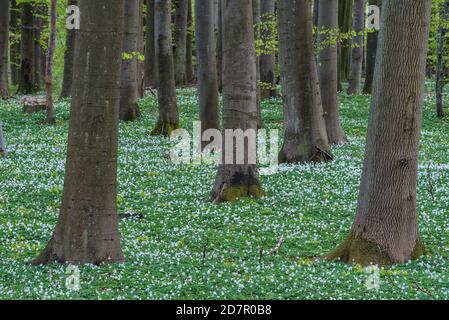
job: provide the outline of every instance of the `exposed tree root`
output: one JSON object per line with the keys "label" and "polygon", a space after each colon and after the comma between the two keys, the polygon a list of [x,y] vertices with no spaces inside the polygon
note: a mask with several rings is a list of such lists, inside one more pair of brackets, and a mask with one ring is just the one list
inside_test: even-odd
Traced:
{"label": "exposed tree root", "polygon": [[284,147],[279,154],[279,158],[278,156],[279,163],[293,164],[316,163],[325,163],[333,161],[333,156],[328,152],[318,147],[316,147],[314,152],[312,153],[302,151],[303,148],[299,146],[295,148],[294,147],[295,151],[290,150],[284,146]]}
{"label": "exposed tree root", "polygon": [[215,185],[211,193],[211,200],[216,203],[229,202],[236,202],[243,198],[249,198],[260,199],[264,197],[265,193],[261,186],[258,178],[253,169],[249,169],[246,173],[237,171],[238,172],[230,172],[222,167],[219,171]]}
{"label": "exposed tree root", "polygon": [[158,122],[156,125],[156,126],[151,133],[152,136],[166,136],[166,137],[170,136],[172,132],[180,128],[180,127],[179,123],[172,124],[170,123],[161,123],[159,120]]}
{"label": "exposed tree root", "polygon": [[[344,263],[351,264],[358,264],[362,266],[377,265],[389,265],[403,263],[400,261],[396,261],[385,248],[383,248],[374,242],[367,240],[355,235],[352,231],[347,240],[344,241],[337,249],[326,256],[326,259],[331,260],[338,260]],[[416,245],[415,249],[411,255],[410,260],[415,260],[426,254],[425,246],[419,240]]]}

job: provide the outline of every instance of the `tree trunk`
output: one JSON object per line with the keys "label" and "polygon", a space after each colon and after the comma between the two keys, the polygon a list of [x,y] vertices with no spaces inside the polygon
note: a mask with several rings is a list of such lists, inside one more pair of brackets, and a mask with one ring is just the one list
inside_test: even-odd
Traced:
{"label": "tree trunk", "polygon": [[[324,115],[329,143],[333,145],[340,145],[347,142],[345,135],[341,127],[339,111],[339,105],[337,93],[338,89],[338,54],[337,45],[329,44],[321,50],[318,61],[319,69],[319,77]],[[329,43],[330,39],[323,30],[336,30],[338,27],[338,1],[334,0],[319,0],[319,6],[318,23],[321,33],[319,41]]]}
{"label": "tree trunk", "polygon": [[223,6],[223,0],[218,0],[217,26],[217,62],[218,80],[218,84],[219,92],[222,93],[223,85],[223,69],[222,71],[223,65]]}
{"label": "tree trunk", "polygon": [[175,25],[175,47],[174,51],[175,71],[175,75],[176,85],[184,85],[187,83],[186,72],[186,55],[187,33],[188,4],[190,2],[187,0],[177,0],[176,6]]}
{"label": "tree trunk", "polygon": [[123,58],[121,76],[121,92],[119,118],[123,121],[135,121],[140,116],[140,112],[138,104],[139,95],[140,75],[138,71],[138,66],[141,53],[139,48],[140,26],[143,20],[141,7],[143,3],[141,0],[125,0],[124,32],[122,52]]}
{"label": "tree trunk", "polygon": [[[375,68],[378,40],[378,30],[372,30],[367,34],[366,57],[366,73],[365,82],[363,90],[363,93],[368,94],[372,94],[372,88]],[[369,0],[369,5],[375,5],[381,7],[382,0]]]}
{"label": "tree trunk", "polygon": [[8,66],[8,54],[9,32],[9,20],[10,16],[9,12],[10,2],[9,0],[0,0],[0,99],[9,96]]}
{"label": "tree trunk", "polygon": [[144,97],[145,91],[144,79],[145,69],[145,49],[144,14],[144,6],[145,0],[140,0],[139,11],[140,9],[139,15],[140,19],[139,19],[138,42],[138,50],[140,57],[137,63],[137,71],[138,93],[138,98],[140,99]]}
{"label": "tree trunk", "polygon": [[187,31],[186,54],[186,76],[187,82],[188,84],[196,82],[195,81],[195,72],[193,64],[193,36],[194,38],[193,30],[194,26],[193,25],[193,19],[192,0],[189,0],[188,7]]}
{"label": "tree trunk", "polygon": [[[275,72],[276,66],[276,62],[275,53],[269,54],[262,54],[260,57],[260,75],[261,81],[264,85],[261,91],[261,99],[264,100],[273,97],[277,97],[276,83]],[[261,0],[261,20],[262,24],[268,24],[275,19],[275,0]],[[263,36],[266,39],[271,37],[271,32],[267,29]],[[264,49],[268,51],[270,49],[266,48]]]}
{"label": "tree trunk", "polygon": [[179,128],[179,116],[177,103],[172,44],[171,17],[171,0],[156,0],[155,4],[156,22],[155,21],[156,43],[157,70],[158,88],[159,118],[155,128],[151,134],[154,135],[162,135],[169,136],[172,131]]}
{"label": "tree trunk", "polygon": [[[438,58],[436,74],[436,111],[438,117],[444,117],[443,102],[443,91],[445,83],[444,60],[444,49],[446,45],[445,42],[446,42],[447,26],[440,26],[438,32],[437,46],[438,46],[437,52]],[[443,8],[441,13],[442,17],[442,23],[447,24],[449,16],[449,0],[446,0],[443,5]]]}
{"label": "tree trunk", "polygon": [[[349,75],[349,69],[351,54],[351,40],[346,39],[339,43],[338,52],[338,90],[342,92],[343,88],[342,83],[348,81]],[[349,33],[352,29],[352,24],[353,6],[354,0],[339,0],[339,24],[340,32],[345,33]]]}
{"label": "tree trunk", "polygon": [[35,68],[35,64],[34,55],[35,49],[34,34],[33,21],[34,23],[33,14],[33,6],[29,3],[22,3],[22,15],[21,20],[22,24],[21,39],[21,62],[19,84],[18,92],[24,94],[31,94],[35,92],[34,82]]}
{"label": "tree trunk", "polygon": [[[252,10],[252,0],[223,0],[223,70],[224,124],[225,130],[233,130],[240,129],[244,131],[249,130],[257,131],[257,109],[256,58]],[[236,161],[235,146],[229,148],[223,147],[223,158],[228,158],[229,154],[233,156],[233,161],[223,161],[218,170],[215,183],[211,195],[211,199],[216,202],[233,202],[245,197],[262,198],[264,194],[259,179],[257,165],[249,163],[250,154],[256,155],[255,136],[253,143],[248,140],[244,153],[244,160],[242,164]]]}
{"label": "tree trunk", "polygon": [[41,34],[43,30],[44,19],[42,18],[47,16],[47,10],[45,5],[38,5],[34,7],[34,14],[33,18],[34,30],[34,74],[33,78],[35,91],[41,91],[45,82],[46,62],[46,56],[43,49],[41,45]]}
{"label": "tree trunk", "polygon": [[[319,23],[319,14],[320,0],[314,0],[313,5],[313,25],[317,27],[318,27]],[[335,1],[338,2],[338,0]]]}
{"label": "tree trunk", "polygon": [[47,51],[46,64],[45,74],[46,94],[46,117],[47,123],[52,124],[56,123],[55,119],[53,101],[53,58],[55,49],[56,41],[56,36],[57,4],[57,0],[51,0],[50,9],[50,32],[49,43]]}
{"label": "tree trunk", "polygon": [[312,0],[280,0],[279,5],[280,64],[284,101],[284,143],[278,159],[282,163],[296,163],[325,162],[332,159],[330,152],[322,106],[314,48],[312,26]]}
{"label": "tree trunk", "polygon": [[11,82],[14,86],[18,85],[19,81],[20,54],[20,27],[19,23],[21,14],[20,11],[20,7],[17,5],[16,0],[11,0],[10,30],[10,40],[11,38],[10,47],[10,54],[11,76]]}
{"label": "tree trunk", "polygon": [[196,21],[195,25],[196,31],[196,48],[198,75],[198,89],[200,110],[201,130],[202,133],[209,129],[220,129],[219,112],[219,103],[216,61],[216,39],[214,27],[214,20],[216,7],[216,2],[208,0],[196,0],[195,5]]}
{"label": "tree trunk", "polygon": [[[260,83],[261,79],[260,66],[260,57],[256,53],[256,86],[257,84],[256,92],[257,98],[258,120],[258,128],[262,128],[263,124],[261,108],[261,88]],[[260,39],[261,7],[260,0],[252,0],[253,23],[255,31],[254,36],[256,41]]]}
{"label": "tree trunk", "polygon": [[124,0],[79,0],[81,16],[81,27],[78,34],[75,56],[75,70],[73,82],[73,95],[70,120],[65,180],[63,198],[60,215],[52,237],[44,251],[32,263],[38,265],[54,262],[73,264],[100,264],[124,261],[118,228],[116,183],[117,167],[118,119],[120,92],[120,77],[124,6]]}
{"label": "tree trunk", "polygon": [[349,81],[348,94],[351,95],[357,95],[361,93],[362,74],[363,56],[363,43],[364,38],[363,34],[365,23],[365,14],[366,4],[365,0],[355,0],[354,5],[354,10],[353,29],[357,35],[353,37],[352,43],[353,49],[352,47],[351,60]]}
{"label": "tree trunk", "polygon": [[146,33],[145,58],[145,70],[144,74],[145,80],[145,88],[155,88],[157,83],[156,76],[156,63],[155,40],[155,0],[146,0],[147,4],[146,29]]}
{"label": "tree trunk", "polygon": [[[76,30],[72,29],[66,29],[66,50],[64,56],[64,62],[63,81],[62,88],[60,96],[61,99],[71,97],[73,78],[73,71],[74,65],[73,67],[75,45],[76,41]],[[77,5],[77,0],[69,0],[68,5]]]}
{"label": "tree trunk", "polygon": [[417,220],[416,193],[419,145],[424,89],[425,74],[431,7],[431,0],[415,0],[412,7],[409,0],[383,0],[382,25],[379,37],[378,59],[375,78],[365,157],[365,162],[362,177],[357,212],[350,236],[329,258],[342,260],[347,263],[355,263],[365,266],[372,264],[384,265],[405,263],[424,254],[424,247],[420,239]]}

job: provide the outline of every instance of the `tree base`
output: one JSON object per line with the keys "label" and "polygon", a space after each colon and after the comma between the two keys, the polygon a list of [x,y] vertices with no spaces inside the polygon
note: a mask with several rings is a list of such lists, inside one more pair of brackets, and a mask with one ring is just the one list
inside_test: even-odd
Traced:
{"label": "tree base", "polygon": [[121,111],[120,118],[121,121],[129,122],[133,122],[140,118],[141,114],[140,109],[136,103],[132,106],[127,108],[125,111],[126,112]]}
{"label": "tree base", "polygon": [[78,265],[87,264],[100,265],[118,263],[124,262],[124,256],[121,248],[104,248],[100,248],[94,252],[82,253],[76,252],[76,256],[85,256],[82,258],[73,258],[67,257],[62,244],[58,244],[52,239],[51,239],[41,254],[34,259],[30,264],[34,266],[45,265],[53,263]]}
{"label": "tree base", "polygon": [[172,132],[180,128],[180,127],[179,123],[171,124],[173,123],[161,123],[159,121],[156,125],[156,126],[151,133],[152,136],[166,136],[166,137],[170,136]]}
{"label": "tree base", "polygon": [[301,152],[301,147],[296,147],[291,150],[288,147],[284,146],[279,154],[278,160],[280,164],[294,164],[317,163],[327,163],[333,161],[333,156],[328,152],[320,148],[316,147],[314,153]]}
{"label": "tree base", "polygon": [[230,202],[233,203],[237,202],[243,198],[247,198],[260,199],[264,197],[265,193],[260,184],[255,166],[220,166],[214,186],[214,187],[210,195],[212,201],[216,203]]}
{"label": "tree base", "polygon": [[239,201],[240,199],[245,198],[262,199],[265,195],[265,193],[261,187],[257,185],[250,186],[232,186],[224,189],[217,195],[213,201],[218,203],[227,202],[234,203]]}
{"label": "tree base", "polygon": [[[391,265],[404,263],[404,261],[398,261],[392,257],[390,253],[379,245],[369,240],[364,239],[359,236],[356,236],[352,231],[347,240],[344,241],[337,249],[326,256],[326,259],[331,260],[338,260],[347,264],[358,264],[362,266],[377,265]],[[419,239],[414,250],[410,256],[410,260],[416,260],[426,254],[426,249],[422,242]]]}

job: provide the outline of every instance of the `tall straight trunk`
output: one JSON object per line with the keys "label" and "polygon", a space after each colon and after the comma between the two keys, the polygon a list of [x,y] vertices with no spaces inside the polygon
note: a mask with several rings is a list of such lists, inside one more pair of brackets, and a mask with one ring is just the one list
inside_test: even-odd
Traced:
{"label": "tall straight trunk", "polygon": [[176,3],[175,28],[175,47],[174,51],[175,71],[175,75],[176,85],[183,85],[187,83],[186,72],[186,55],[187,33],[188,4],[190,2],[187,0],[177,0]]}
{"label": "tall straight trunk", "polygon": [[363,58],[363,53],[364,35],[363,35],[365,23],[365,14],[366,4],[365,0],[355,0],[354,4],[354,8],[353,29],[356,33],[356,36],[354,36],[352,42],[352,46],[350,70],[349,80],[348,95],[357,95],[361,93],[362,74]]}
{"label": "tall straight trunk", "polygon": [[34,82],[34,86],[36,91],[41,91],[45,82],[45,62],[42,60],[46,61],[46,56],[43,49],[41,45],[41,34],[43,30],[44,18],[47,14],[47,7],[43,5],[39,5],[34,7],[34,14],[33,18],[34,30],[34,77],[33,75]]}
{"label": "tall straight trunk", "polygon": [[18,85],[19,79],[20,57],[20,23],[19,25],[21,15],[20,10],[20,6],[17,5],[16,0],[11,0],[11,6],[10,4],[11,9],[10,20],[10,36],[11,40],[10,47],[10,54],[11,76],[11,82],[14,86]]}
{"label": "tall straight trunk", "polygon": [[56,119],[55,120],[53,101],[53,59],[56,43],[56,36],[57,4],[57,0],[51,0],[50,7],[50,32],[49,43],[47,51],[46,63],[45,74],[46,96],[46,115],[47,123],[54,124]]}
{"label": "tall straight trunk", "polygon": [[173,55],[172,44],[171,17],[171,0],[156,0],[155,5],[155,22],[156,46],[157,68],[158,90],[159,119],[151,135],[170,135],[172,131],[179,128],[179,116],[177,104]]}
{"label": "tall straight trunk", "polygon": [[[348,81],[349,77],[349,70],[351,54],[351,40],[345,39],[339,44],[338,51],[338,79],[339,91],[342,91],[343,89],[342,83]],[[339,24],[340,32],[344,33],[348,33],[352,31],[352,24],[353,8],[354,0],[339,0]]]}
{"label": "tall straight trunk", "polygon": [[223,0],[218,0],[217,24],[217,62],[218,78],[218,82],[219,92],[222,93],[223,83],[223,48]]}
{"label": "tall straight trunk", "polygon": [[202,133],[210,129],[220,129],[219,112],[219,103],[216,61],[216,39],[214,27],[214,21],[216,6],[216,2],[208,0],[195,0],[195,13],[196,21],[195,26],[196,32],[196,48],[198,75],[198,88],[200,111],[201,129]]}
{"label": "tall straight trunk", "polygon": [[[321,92],[324,115],[329,143],[333,145],[340,145],[347,142],[345,135],[341,127],[339,109],[339,103],[337,94],[338,88],[338,54],[337,45],[328,44],[319,54],[318,62],[319,68],[319,77]],[[320,42],[325,42],[329,43],[329,37],[325,31],[337,30],[338,26],[338,0],[319,0],[318,26],[320,31]]]}
{"label": "tall straight trunk", "polygon": [[145,88],[152,88],[156,87],[157,80],[156,77],[156,63],[155,40],[155,0],[146,0],[147,5],[146,28],[146,33],[145,42],[146,40],[145,49],[145,67],[144,78]]}
{"label": "tall straight trunk", "polygon": [[145,69],[145,36],[144,27],[145,29],[144,22],[144,4],[145,0],[140,0],[139,11],[140,9],[139,15],[140,19],[138,35],[138,50],[140,57],[138,60],[137,71],[138,92],[138,96],[140,99],[144,97],[145,91],[144,79]]}
{"label": "tall straight trunk", "polygon": [[21,36],[21,62],[19,84],[18,92],[24,94],[30,94],[35,92],[34,82],[35,68],[35,62],[34,55],[35,49],[34,34],[33,21],[34,23],[33,14],[33,8],[31,4],[26,2],[21,4],[22,8],[22,12],[21,21],[22,25]]}
{"label": "tall straight trunk", "polygon": [[[256,57],[252,11],[252,0],[223,0],[223,66],[224,126],[225,130],[257,130],[257,122]],[[235,147],[229,148],[223,148],[223,158],[227,158],[232,155],[234,161],[225,161],[219,166],[214,186],[211,195],[211,199],[216,202],[233,202],[245,197],[262,198],[264,194],[259,179],[257,165],[249,163],[250,154],[255,155],[256,151],[255,141],[247,141],[243,163],[236,162]]]}
{"label": "tall straight trunk", "polygon": [[[438,117],[444,117],[443,102],[443,91],[445,83],[444,60],[444,52],[445,46],[447,46],[446,42],[447,26],[440,26],[438,32],[437,46],[438,46],[437,52],[438,58],[436,74],[436,111]],[[442,23],[447,24],[449,20],[449,0],[447,0],[443,3],[443,7],[440,14],[442,15]]]}
{"label": "tall straight trunk", "polygon": [[312,27],[312,0],[279,0],[279,26],[281,77],[284,100],[284,144],[279,155],[279,162],[284,163],[296,163],[325,162],[331,160],[330,150],[323,113],[315,56]]}
{"label": "tall straight trunk", "polygon": [[[318,27],[319,23],[319,14],[320,0],[314,0],[313,5],[313,25],[317,27]],[[339,1],[337,0],[336,0],[337,2]]]}
{"label": "tall straight trunk", "polygon": [[37,265],[55,262],[73,264],[99,264],[119,262],[124,260],[118,227],[116,181],[117,171],[118,119],[120,92],[121,54],[122,44],[124,5],[124,0],[78,0],[81,14],[81,25],[78,35],[75,56],[75,70],[73,82],[73,95],[70,119],[65,179],[62,205],[59,218],[51,239],[45,249],[32,263]]}
{"label": "tall straight trunk", "polygon": [[[269,54],[262,54],[260,57],[260,75],[261,81],[264,85],[261,91],[261,99],[264,100],[273,97],[277,97],[276,82],[275,74],[276,64],[276,58],[274,53]],[[268,24],[275,19],[275,0],[261,0],[261,24]],[[271,37],[271,30],[265,30],[263,36],[266,39]],[[267,50],[269,48],[263,48]]]}
{"label": "tall straight trunk", "polygon": [[378,59],[375,78],[368,132],[364,166],[361,183],[357,212],[350,236],[329,258],[338,258],[347,263],[355,263],[365,266],[372,264],[384,265],[405,263],[424,254],[424,247],[421,242],[418,228],[416,196],[420,131],[422,119],[425,74],[431,9],[431,0],[415,0],[412,7],[409,0],[383,0],[382,25],[379,37]]}
{"label": "tall straight trunk", "polygon": [[9,0],[0,0],[0,99],[9,96],[8,66],[8,54],[9,34],[10,2]]}
{"label": "tall straight trunk", "polygon": [[[64,63],[63,80],[60,98],[66,98],[71,97],[73,79],[74,65],[73,67],[74,58],[74,54],[76,39],[76,29],[66,29],[66,49],[64,55]],[[68,3],[69,6],[73,5],[77,5],[78,0],[69,0]]]}
{"label": "tall straight trunk", "polygon": [[[368,94],[372,94],[372,88],[374,76],[375,67],[377,51],[378,41],[378,30],[372,30],[367,34],[366,57],[366,74],[364,86],[363,93]],[[381,7],[382,0],[369,0],[369,5],[375,5]]]}
{"label": "tall straight trunk", "polygon": [[[262,128],[263,124],[261,108],[261,89],[260,82],[261,78],[260,67],[260,58],[256,53],[256,58],[255,62],[256,66],[256,86],[257,84],[256,92],[257,96],[258,122],[258,128]],[[260,39],[261,8],[260,0],[252,0],[252,10],[253,22],[255,30],[254,36],[256,41]]]}
{"label": "tall straight trunk", "polygon": [[123,56],[121,76],[121,92],[119,118],[124,121],[135,121],[140,115],[140,111],[138,105],[140,79],[140,75],[138,71],[138,66],[141,53],[139,46],[140,26],[143,20],[141,7],[143,3],[141,0],[125,0],[124,32],[122,52]]}
{"label": "tall straight trunk", "polygon": [[188,11],[187,28],[186,51],[186,77],[187,83],[194,83],[195,81],[195,72],[193,62],[193,31],[192,29],[194,28],[193,21],[193,17],[192,0],[188,0]]}

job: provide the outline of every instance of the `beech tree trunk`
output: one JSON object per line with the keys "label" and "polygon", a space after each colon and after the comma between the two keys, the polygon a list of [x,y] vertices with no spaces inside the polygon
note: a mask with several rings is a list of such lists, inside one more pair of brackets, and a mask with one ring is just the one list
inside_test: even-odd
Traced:
{"label": "beech tree trunk", "polygon": [[156,63],[155,40],[155,0],[146,0],[147,4],[146,29],[146,34],[145,41],[146,39],[145,50],[145,67],[144,78],[145,88],[155,88],[157,83],[156,74]]}
{"label": "beech tree trunk", "polygon": [[[258,121],[256,71],[256,58],[252,9],[252,0],[223,0],[223,65],[224,129],[237,130],[257,130]],[[223,148],[223,158],[232,154],[234,159],[233,164],[223,162],[219,167],[213,189],[211,193],[211,199],[215,202],[234,202],[245,197],[262,198],[264,194],[259,179],[257,166],[248,162],[249,154],[256,154],[256,145],[247,141],[243,163],[236,163],[235,144],[231,150]]]}
{"label": "beech tree trunk", "polygon": [[348,95],[357,95],[361,93],[362,74],[363,58],[363,52],[364,54],[363,46],[364,38],[363,34],[365,23],[365,14],[366,4],[365,0],[355,0],[354,4],[354,8],[353,29],[357,35],[353,37],[352,44],[351,62],[349,80]]}
{"label": "beech tree trunk", "polygon": [[[443,100],[443,90],[445,85],[447,81],[445,78],[444,51],[446,44],[446,40],[447,28],[444,26],[440,26],[438,32],[437,47],[438,45],[437,52],[438,58],[436,74],[436,111],[438,117],[444,117]],[[442,23],[447,23],[449,19],[449,0],[447,0],[443,3],[443,7],[441,11],[442,19]]]}
{"label": "beech tree trunk", "polygon": [[[318,60],[319,70],[319,77],[324,115],[329,143],[333,145],[340,145],[347,142],[345,135],[341,127],[339,111],[339,103],[337,94],[338,88],[338,51],[336,43],[335,45],[328,45],[320,51]],[[319,41],[324,42],[331,40],[323,30],[336,30],[338,27],[338,1],[334,0],[319,0],[318,26],[321,33]]]}
{"label": "beech tree trunk", "polygon": [[196,50],[198,74],[197,81],[200,110],[201,129],[203,134],[208,129],[220,129],[219,112],[219,100],[216,61],[216,38],[214,26],[214,21],[216,6],[216,2],[208,0],[196,0],[195,5],[196,21],[195,26],[196,32]]}
{"label": "beech tree trunk", "polygon": [[54,111],[53,100],[53,58],[55,49],[56,41],[56,36],[57,4],[57,0],[51,0],[50,9],[50,34],[49,43],[47,51],[46,64],[45,74],[46,94],[46,117],[47,123],[52,124],[56,122]]}
{"label": "beech tree trunk", "polygon": [[35,91],[41,91],[45,83],[46,63],[46,55],[41,45],[41,35],[43,28],[44,21],[43,17],[47,17],[47,7],[44,5],[34,6],[33,12],[34,14],[33,18],[34,32],[34,74],[33,78]]}
{"label": "beech tree trunk", "polygon": [[124,30],[122,53],[121,90],[119,118],[123,121],[135,121],[140,116],[140,112],[138,104],[140,80],[139,65],[139,60],[141,57],[139,37],[141,36],[140,29],[143,20],[141,7],[144,3],[140,0],[126,0],[125,3]]}
{"label": "beech tree trunk", "polygon": [[[260,58],[256,53],[256,71],[257,97],[258,119],[258,128],[262,128],[263,126],[261,107],[261,88],[260,83],[261,79],[260,66]],[[261,13],[261,7],[260,0],[252,0],[253,23],[255,31],[254,36],[256,41],[260,39],[260,25],[261,21],[260,17]]]}
{"label": "beech tree trunk", "polygon": [[[368,94],[372,94],[372,88],[374,76],[375,67],[377,51],[378,41],[378,30],[372,30],[367,34],[366,57],[366,73],[364,86],[363,93]],[[369,0],[369,5],[375,5],[381,7],[382,0]]]}
{"label": "beech tree trunk", "polygon": [[81,26],[78,35],[75,57],[75,70],[73,82],[73,95],[70,119],[66,169],[63,197],[60,215],[52,237],[44,251],[32,263],[38,265],[54,262],[73,264],[99,264],[119,262],[124,260],[118,227],[116,183],[118,134],[118,119],[120,91],[121,51],[122,47],[124,0],[79,0],[81,16]]}
{"label": "beech tree trunk", "polygon": [[152,132],[152,135],[162,135],[169,136],[172,131],[179,128],[179,116],[177,104],[174,67],[172,44],[171,17],[171,0],[156,0],[155,4],[156,20],[155,24],[156,28],[156,46],[157,68],[158,90],[159,114],[159,118],[155,128]]}
{"label": "beech tree trunk", "polygon": [[284,144],[279,155],[279,163],[296,163],[325,162],[332,159],[330,152],[322,106],[314,48],[312,26],[312,0],[280,0],[279,7],[280,63],[284,102]]}
{"label": "beech tree trunk", "polygon": [[175,75],[176,85],[184,85],[187,83],[186,70],[186,55],[187,33],[188,4],[190,2],[187,0],[176,0],[175,30],[175,47],[174,51],[175,71]]}
{"label": "beech tree trunk", "polygon": [[20,56],[20,25],[19,25],[21,13],[20,12],[20,7],[17,5],[16,0],[11,0],[10,5],[10,37],[11,41],[10,46],[10,62],[11,78],[11,82],[14,86],[18,85],[19,80]]}
{"label": "beech tree trunk", "polygon": [[192,0],[188,0],[188,10],[187,29],[186,52],[186,76],[187,82],[188,84],[196,82],[195,81],[195,72],[193,62],[193,27],[194,29],[193,23],[193,19]]}
{"label": "beech tree trunk", "polygon": [[21,20],[22,24],[21,39],[21,60],[20,75],[18,92],[24,94],[30,94],[35,92],[34,81],[35,70],[34,49],[34,37],[33,18],[32,5],[29,3],[22,3],[22,13]]}
{"label": "beech tree trunk", "polygon": [[[276,61],[275,54],[274,53],[270,54],[262,54],[260,57],[260,79],[264,86],[261,91],[261,99],[264,100],[273,97],[277,97],[275,69],[276,71]],[[262,24],[267,24],[271,21],[275,20],[275,0],[261,0],[261,20]],[[263,35],[264,38],[270,38],[271,32],[267,30]],[[270,86],[269,88],[264,85]],[[269,48],[264,48],[267,50]]]}
{"label": "beech tree trunk", "polygon": [[[342,83],[348,81],[349,77],[349,72],[351,53],[351,40],[344,39],[339,45],[338,50],[338,80],[339,86],[338,90],[342,92],[343,88]],[[348,33],[352,30],[352,26],[353,8],[354,0],[339,0],[339,24],[340,32],[344,33]]]}
{"label": "beech tree trunk", "polygon": [[[64,61],[63,82],[60,97],[61,99],[71,97],[73,78],[73,70],[74,54],[76,39],[76,30],[72,29],[66,29],[66,50],[64,56]],[[73,5],[77,5],[77,0],[68,0],[68,6]]]}
{"label": "beech tree trunk", "polygon": [[382,25],[379,37],[378,59],[375,78],[365,157],[365,162],[362,177],[357,212],[350,236],[329,258],[366,266],[371,264],[384,265],[405,263],[424,254],[424,247],[421,242],[418,228],[416,196],[419,144],[424,94],[424,87],[431,7],[431,0],[415,0],[412,7],[409,0],[383,0]]}
{"label": "beech tree trunk", "polygon": [[8,60],[9,26],[9,20],[10,16],[9,12],[10,6],[10,0],[0,0],[0,98],[8,97],[9,95],[8,67]]}
{"label": "beech tree trunk", "polygon": [[218,0],[217,26],[217,60],[218,80],[218,84],[219,92],[222,93],[223,83],[223,74],[222,76],[223,70],[222,71],[223,65],[223,6],[223,0]]}

